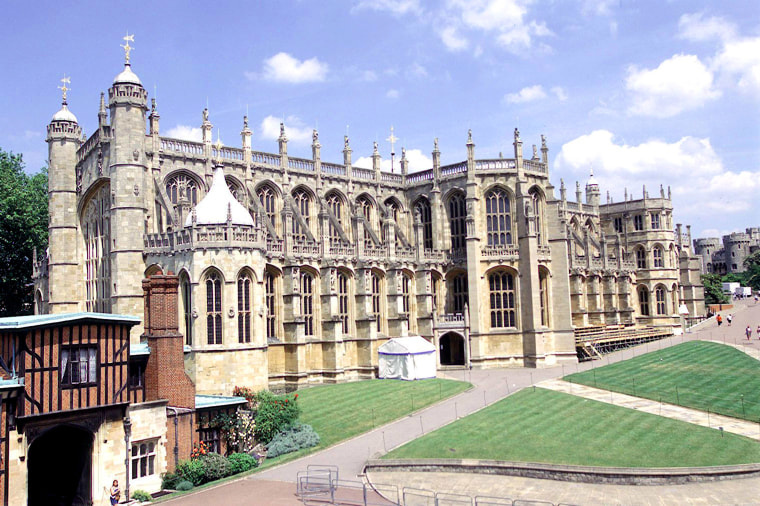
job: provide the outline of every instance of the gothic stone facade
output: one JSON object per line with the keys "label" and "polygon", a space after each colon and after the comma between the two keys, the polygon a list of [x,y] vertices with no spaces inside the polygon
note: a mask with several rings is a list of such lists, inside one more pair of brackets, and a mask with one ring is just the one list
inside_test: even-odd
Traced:
{"label": "gothic stone facade", "polygon": [[[311,159],[289,157],[286,131],[281,127],[278,153],[254,151],[246,118],[240,149],[214,144],[207,110],[203,112],[202,143],[161,137],[155,100],[148,109],[148,94],[127,65],[101,100],[98,130],[85,139],[74,117],[56,115],[48,128],[49,159],[50,233],[48,254],[35,263],[37,309],[41,312],[98,311],[142,315],[141,279],[159,271],[180,275],[179,322],[186,341],[185,367],[200,393],[229,393],[235,385],[289,389],[302,384],[369,378],[376,373],[378,346],[389,337],[416,333],[433,340],[439,350],[439,364],[490,367],[510,365],[541,366],[576,361],[573,326],[618,323],[676,324],[678,301],[690,302],[690,314],[703,312],[698,279],[682,273],[692,257],[687,242],[672,231],[670,199],[663,197],[600,206],[596,184],[587,185],[587,203],[556,197],[550,178],[546,140],[526,158],[518,130],[514,130],[514,158],[477,159],[471,134],[467,141],[467,160],[443,166],[436,142],[432,169],[411,173],[402,150],[400,174],[380,171],[380,155],[375,147],[372,170],[352,166],[352,149],[346,136],[342,164],[321,161],[319,137],[314,131]],[[231,218],[212,224],[198,224],[194,209],[210,188],[215,167],[223,167],[229,189],[251,214],[254,225],[235,224]],[[647,258],[645,264],[635,262],[640,249]]]}

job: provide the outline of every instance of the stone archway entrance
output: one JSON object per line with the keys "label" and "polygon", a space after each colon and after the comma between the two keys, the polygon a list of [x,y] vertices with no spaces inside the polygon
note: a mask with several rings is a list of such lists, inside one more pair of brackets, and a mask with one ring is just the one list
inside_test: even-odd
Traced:
{"label": "stone archway entrance", "polygon": [[453,332],[449,332],[440,337],[439,342],[439,348],[440,364],[443,366],[450,366],[454,365],[461,366],[465,366],[465,343],[464,339],[460,334]]}
{"label": "stone archway entrance", "polygon": [[68,425],[60,425],[45,432],[34,440],[29,448],[27,465],[28,473],[28,506],[88,506],[92,504],[91,490],[93,434],[86,430]]}

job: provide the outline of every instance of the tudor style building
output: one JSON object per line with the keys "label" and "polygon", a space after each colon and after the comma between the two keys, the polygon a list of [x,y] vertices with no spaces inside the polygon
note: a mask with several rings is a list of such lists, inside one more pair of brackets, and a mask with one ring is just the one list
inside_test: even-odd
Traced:
{"label": "tudor style building", "polygon": [[381,157],[375,144],[371,170],[353,166],[350,140],[345,136],[342,164],[322,161],[318,133],[314,130],[311,159],[288,156],[288,138],[282,124],[276,154],[253,150],[247,116],[243,121],[240,149],[213,143],[208,110],[203,110],[202,143],[161,137],[158,110],[128,62],[100,101],[98,129],[86,138],[65,102],[48,127],[50,218],[48,253],[35,262],[36,308],[41,314],[87,310],[142,315],[141,279],[157,272],[177,272],[180,278],[179,327],[186,340],[185,367],[200,393],[230,393],[235,385],[289,390],[304,384],[370,378],[376,373],[378,347],[386,338],[414,333],[433,340],[439,350],[439,364],[490,367],[509,365],[543,366],[576,361],[574,326],[620,323],[677,325],[679,304],[686,304],[691,315],[703,313],[703,302],[688,240],[673,231],[670,197],[600,204],[598,184],[589,179],[584,204],[578,187],[575,203],[567,200],[563,183],[558,199],[551,181],[546,139],[525,158],[520,133],[514,129],[512,158],[477,158],[472,134],[467,134],[467,159],[443,166],[436,140],[432,168],[411,174],[403,149],[400,174],[380,171]]}

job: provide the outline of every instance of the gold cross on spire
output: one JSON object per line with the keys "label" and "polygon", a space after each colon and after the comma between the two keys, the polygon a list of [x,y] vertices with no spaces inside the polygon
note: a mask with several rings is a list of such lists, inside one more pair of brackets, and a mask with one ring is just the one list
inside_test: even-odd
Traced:
{"label": "gold cross on spire", "polygon": [[394,136],[394,128],[392,125],[390,128],[390,136],[385,140],[391,143],[391,155],[395,154],[394,145],[394,144],[398,139],[398,138]]}
{"label": "gold cross on spire", "polygon": [[67,100],[67,92],[70,88],[67,87],[67,84],[70,84],[70,78],[65,76],[65,73],[62,79],[61,78],[62,86],[57,86],[59,87],[57,88],[62,90],[62,95],[64,104]]}
{"label": "gold cross on spire", "polygon": [[129,42],[134,42],[134,34],[130,35],[127,31],[127,33],[123,39],[125,42],[125,44],[119,46],[124,49],[125,53],[125,63],[129,65],[130,57],[130,52],[133,48],[129,44]]}

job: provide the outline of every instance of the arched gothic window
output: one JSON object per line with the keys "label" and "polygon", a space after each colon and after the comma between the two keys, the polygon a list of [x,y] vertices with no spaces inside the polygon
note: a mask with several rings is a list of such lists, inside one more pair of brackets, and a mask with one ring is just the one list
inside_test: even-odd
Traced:
{"label": "arched gothic window", "polygon": [[638,290],[639,303],[641,315],[644,316],[650,316],[649,299],[649,291],[645,286],[641,286]]}
{"label": "arched gothic window", "polygon": [[653,268],[660,268],[664,267],[664,256],[663,249],[659,246],[653,247]]}
{"label": "arched gothic window", "polygon": [[451,292],[451,309],[453,313],[463,313],[465,304],[468,302],[468,290],[467,275],[463,273],[455,276],[450,280]]}
{"label": "arched gothic window", "polygon": [[185,337],[185,344],[192,347],[193,341],[193,331],[192,302],[192,288],[187,274],[183,272],[180,277],[180,286],[181,306],[182,310],[181,315],[181,320]]}
{"label": "arched gothic window", "polygon": [[541,317],[541,326],[549,326],[549,279],[548,272],[542,268],[539,271],[540,301]]}
{"label": "arched gothic window", "polygon": [[375,316],[376,320],[376,327],[378,332],[382,332],[384,328],[384,316],[385,314],[383,300],[383,286],[382,282],[383,280],[379,274],[372,272],[371,277],[371,288],[372,310],[372,316]]}
{"label": "arched gothic window", "polygon": [[[403,229],[402,218],[402,213],[400,205],[395,199],[391,198],[385,201],[384,203],[386,210],[387,216],[392,219],[394,223]],[[381,226],[381,239],[385,244],[387,241],[386,232],[385,227]],[[396,244],[400,243],[400,241],[397,234],[396,239]]]}
{"label": "arched gothic window", "polygon": [[466,248],[466,208],[464,195],[460,194],[456,194],[450,198],[448,207],[449,209],[449,215],[451,238],[451,246],[452,250],[460,250]]}
{"label": "arched gothic window", "polygon": [[[339,225],[345,232],[344,215],[343,199],[336,193],[332,193],[327,196],[326,201],[329,208]],[[341,233],[331,220],[329,226],[329,236],[331,244],[338,245],[342,242]]]}
{"label": "arched gothic window", "polygon": [[252,282],[250,274],[245,272],[240,275],[237,283],[238,301],[238,335],[239,343],[251,343],[251,296]]}
{"label": "arched gothic window", "polygon": [[110,240],[110,198],[108,185],[103,185],[92,197],[84,210],[82,227],[85,249],[85,271],[86,303],[87,311],[107,313],[111,311]]}
{"label": "arched gothic window", "polygon": [[301,271],[301,278],[302,313],[304,320],[304,336],[315,336],[315,310],[314,306],[315,302],[315,286],[314,277],[308,272]]}
{"label": "arched gothic window", "polygon": [[410,304],[411,282],[411,277],[403,273],[402,278],[402,312],[406,313],[410,312]]}
{"label": "arched gothic window", "polygon": [[491,328],[503,328],[516,327],[516,301],[513,275],[507,272],[500,271],[489,274],[490,307]]}
{"label": "arched gothic window", "polygon": [[[293,194],[293,199],[296,209],[305,223],[307,228],[311,227],[310,199],[308,193],[302,189],[298,189]],[[293,237],[296,242],[305,242],[308,237],[307,231],[303,229],[300,220],[294,217],[293,222]]]}
{"label": "arched gothic window", "polygon": [[365,220],[365,227],[363,239],[366,247],[373,247],[374,244],[370,232],[366,229],[375,230],[375,224],[374,215],[375,217],[374,207],[368,198],[362,196],[357,201],[357,205],[361,214]]}
{"label": "arched gothic window", "polygon": [[646,251],[642,247],[635,249],[637,268],[642,269],[646,269],[647,267]]}
{"label": "arched gothic window", "polygon": [[656,309],[657,315],[666,315],[666,291],[664,287],[658,286],[655,290],[656,305]]}
{"label": "arched gothic window", "polygon": [[245,191],[232,177],[226,176],[225,178],[227,186],[230,191],[236,200],[245,206],[246,202],[246,196]]}
{"label": "arched gothic window", "polygon": [[349,278],[344,272],[339,271],[337,275],[338,288],[339,316],[341,323],[342,335],[351,335],[350,326],[351,322]]}
{"label": "arched gothic window", "polygon": [[222,282],[217,272],[213,271],[206,277],[206,293],[207,305],[206,309],[207,321],[207,342],[209,345],[222,344]]}
{"label": "arched gothic window", "polygon": [[545,237],[543,232],[544,220],[544,207],[542,195],[536,188],[532,188],[529,193],[531,197],[535,221],[537,239],[538,245],[544,244]]}
{"label": "arched gothic window", "polygon": [[277,232],[278,229],[276,215],[277,212],[276,207],[276,194],[272,188],[268,185],[263,185],[256,191],[267,218]]}
{"label": "arched gothic window", "polygon": [[487,242],[488,246],[496,247],[508,245],[512,245],[511,226],[511,218],[509,197],[504,190],[498,188],[490,191],[486,194],[486,214]]}
{"label": "arched gothic window", "polygon": [[265,302],[267,310],[266,323],[266,334],[268,342],[277,342],[279,339],[279,325],[277,299],[277,282],[278,276],[269,270],[266,270],[264,275],[265,295]]}
{"label": "arched gothic window", "polygon": [[429,201],[423,198],[418,201],[415,206],[415,214],[419,215],[419,217],[423,230],[423,247],[426,249],[433,249],[433,237],[432,224],[431,207]]}
{"label": "arched gothic window", "polygon": [[172,204],[176,205],[182,197],[186,198],[190,203],[193,206],[197,205],[199,195],[198,182],[192,177],[183,173],[177,173],[166,180],[166,192]]}

